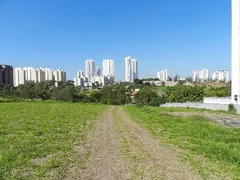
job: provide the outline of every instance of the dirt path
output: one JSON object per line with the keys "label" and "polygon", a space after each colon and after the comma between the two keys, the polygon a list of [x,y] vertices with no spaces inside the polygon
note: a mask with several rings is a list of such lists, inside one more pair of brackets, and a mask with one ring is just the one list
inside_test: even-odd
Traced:
{"label": "dirt path", "polygon": [[[88,139],[89,146],[80,148],[80,149],[89,147],[90,156],[84,167],[70,171],[70,175],[65,179],[102,180],[113,180],[117,179],[121,180],[130,179],[152,179],[187,180],[201,179],[201,177],[195,173],[191,167],[185,163],[181,162],[177,152],[166,147],[160,144],[152,137],[138,124],[130,119],[121,107],[109,107],[105,111],[99,119],[96,126],[96,130]],[[87,150],[82,150],[78,153],[85,152]]]}

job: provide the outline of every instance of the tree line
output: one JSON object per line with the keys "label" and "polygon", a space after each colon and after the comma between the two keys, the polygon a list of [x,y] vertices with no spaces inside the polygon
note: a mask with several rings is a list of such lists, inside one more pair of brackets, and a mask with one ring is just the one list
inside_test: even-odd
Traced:
{"label": "tree line", "polygon": [[[74,85],[73,81],[69,81],[65,83],[59,82],[57,87],[53,81],[36,83],[31,82],[15,87],[7,85],[0,85],[0,97],[14,99],[31,99],[50,100],[70,102],[76,102],[99,103],[117,105],[122,105],[131,103],[134,104],[154,106],[158,106],[167,102],[198,102],[203,101],[203,97],[223,97],[231,95],[231,86],[226,86],[218,88],[217,87],[201,86],[187,86],[179,84],[179,85],[171,87],[157,87],[148,83],[143,83],[143,81],[136,80],[134,83],[121,83],[113,85],[106,86],[101,89],[89,91],[90,90],[82,90]],[[136,93],[136,89],[140,90]]]}

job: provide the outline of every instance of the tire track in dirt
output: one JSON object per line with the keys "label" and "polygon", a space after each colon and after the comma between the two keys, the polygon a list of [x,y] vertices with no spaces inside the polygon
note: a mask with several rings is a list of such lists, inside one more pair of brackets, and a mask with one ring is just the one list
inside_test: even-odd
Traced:
{"label": "tire track in dirt", "polygon": [[129,168],[132,172],[131,177],[134,179],[156,179],[179,180],[195,180],[202,179],[191,167],[191,166],[184,163],[180,160],[179,156],[176,151],[174,151],[169,148],[162,145],[156,140],[148,134],[144,128],[143,128],[137,123],[129,118],[129,116],[119,107],[114,108],[114,114],[116,118],[116,126],[120,134],[121,141],[125,147],[121,149],[124,155],[125,153],[125,158],[127,159]]}
{"label": "tire track in dirt", "polygon": [[79,157],[84,152],[89,152],[90,155],[83,167],[72,167],[74,171],[69,170],[69,174],[66,179],[95,180],[113,180],[142,179],[151,179],[156,180],[160,179],[175,180],[195,180],[202,179],[191,167],[180,160],[178,153],[163,145],[159,144],[159,142],[149,135],[144,128],[134,121],[130,119],[128,115],[123,111],[121,107],[114,106],[106,109],[105,111],[97,121],[95,130],[89,137],[86,144],[89,146],[80,146],[76,148],[81,150],[77,151]]}
{"label": "tire track in dirt", "polygon": [[120,147],[120,143],[117,138],[114,131],[113,126],[114,126],[112,112],[114,107],[108,107],[105,111],[101,116],[97,122],[96,126],[96,130],[94,134],[88,140],[91,145],[91,154],[89,159],[84,168],[85,169],[79,169],[78,173],[66,179],[96,180],[105,180],[120,179],[124,180],[125,179],[129,179],[129,174],[123,159],[119,151]]}

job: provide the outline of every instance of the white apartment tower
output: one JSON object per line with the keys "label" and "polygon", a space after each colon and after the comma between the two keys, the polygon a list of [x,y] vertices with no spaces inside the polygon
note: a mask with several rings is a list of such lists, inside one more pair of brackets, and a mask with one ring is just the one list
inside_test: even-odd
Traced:
{"label": "white apartment tower", "polygon": [[[61,82],[66,82],[66,72],[65,72],[62,70],[57,70],[57,71],[47,68],[38,68],[28,67],[24,67],[22,68],[14,68],[14,85],[15,87],[21,85],[21,84],[25,84],[28,82],[32,82],[36,83],[38,82],[53,81],[53,80],[58,82],[63,81]],[[57,83],[56,84],[57,86]]]}
{"label": "white apartment tower", "polygon": [[232,78],[232,102],[235,104],[240,104],[240,0],[232,0],[232,54]]}
{"label": "white apartment tower", "polygon": [[161,81],[165,81],[166,82],[168,78],[168,71],[167,70],[163,70],[159,72],[158,73],[158,79]]}
{"label": "white apartment tower", "polygon": [[110,77],[114,79],[115,73],[114,67],[115,68],[114,64],[114,60],[110,59],[106,59],[104,60],[103,61],[103,65],[102,63],[103,67],[103,76]]}
{"label": "white apartment tower", "polygon": [[125,81],[128,82],[133,82],[135,81],[133,80],[138,78],[138,61],[135,59],[133,59],[129,56],[125,58]]}
{"label": "white apartment tower", "polygon": [[14,86],[16,87],[22,84],[25,84],[26,83],[26,79],[25,72],[23,68],[14,68],[13,74],[14,76]]}
{"label": "white apartment tower", "polygon": [[91,78],[95,75],[95,69],[96,71],[95,67],[95,63],[94,60],[88,59],[85,61],[85,75],[89,80],[89,82],[91,82]]}
{"label": "white apartment tower", "polygon": [[196,82],[200,82],[209,81],[209,73],[208,69],[203,69],[201,70],[197,70],[193,72],[193,81]]}
{"label": "white apartment tower", "polygon": [[229,75],[228,71],[224,70],[215,70],[212,75],[212,80],[215,81],[221,81],[228,82],[229,80]]}

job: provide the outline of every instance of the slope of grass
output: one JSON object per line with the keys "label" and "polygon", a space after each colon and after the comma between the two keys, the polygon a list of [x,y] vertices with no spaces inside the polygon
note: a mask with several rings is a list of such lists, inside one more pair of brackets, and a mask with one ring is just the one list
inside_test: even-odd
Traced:
{"label": "slope of grass", "polygon": [[105,106],[103,105],[78,104],[70,103],[47,102],[22,102],[18,103],[0,103],[0,179],[61,179],[65,174],[66,168],[70,160],[68,159],[71,152],[76,141],[84,141],[89,131],[93,128],[96,117],[104,110]]}
{"label": "slope of grass", "polygon": [[[181,150],[184,159],[192,164],[195,169],[206,179],[240,179],[240,129],[233,129],[212,123],[200,116],[180,117],[167,115],[166,112],[172,111],[172,112],[181,110],[179,109],[171,108],[156,108],[146,107],[142,108],[134,107],[125,107],[125,111],[129,113],[131,117],[144,126],[150,133],[163,142],[175,145]],[[189,109],[181,109],[187,111]]]}

